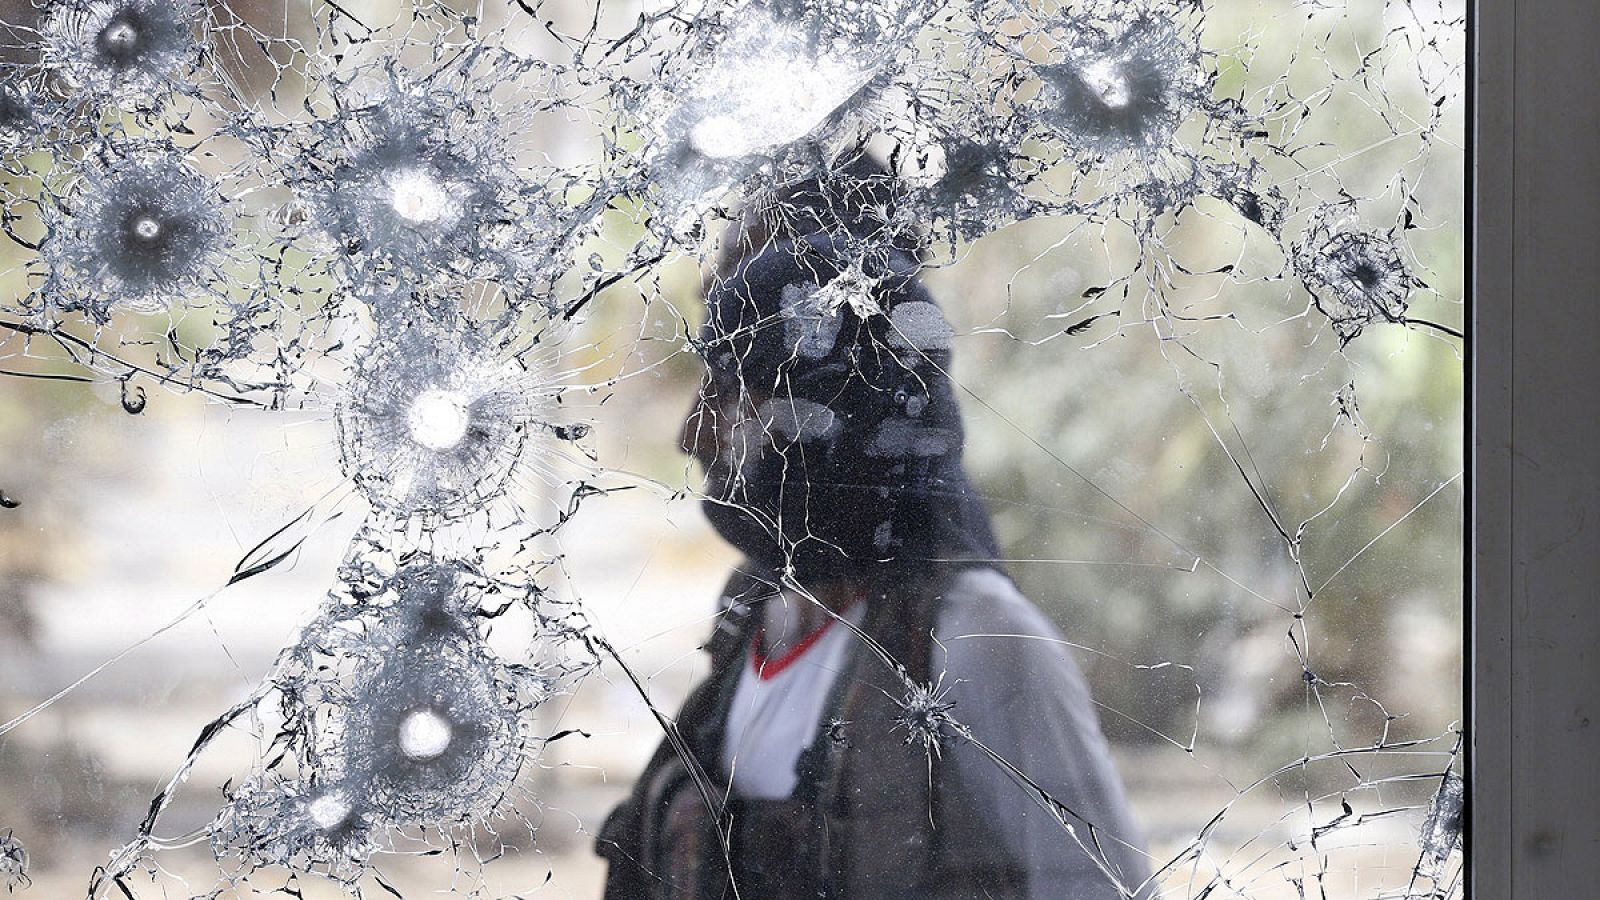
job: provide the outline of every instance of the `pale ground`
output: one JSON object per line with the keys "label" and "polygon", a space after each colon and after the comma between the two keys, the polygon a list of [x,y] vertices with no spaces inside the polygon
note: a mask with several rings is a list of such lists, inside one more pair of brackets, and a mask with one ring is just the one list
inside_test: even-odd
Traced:
{"label": "pale ground", "polygon": [[[243,551],[340,481],[328,423],[208,412],[149,427],[149,419],[96,415],[94,423],[65,423],[29,439],[34,452],[66,456],[113,453],[117,460],[98,478],[35,492],[27,485],[3,485],[36,509],[54,506],[54,524],[72,534],[71,565],[56,570],[33,594],[41,635],[35,652],[0,639],[0,719],[16,714],[156,629],[222,583]],[[0,741],[0,822],[29,844],[35,884],[23,897],[81,897],[91,868],[130,835],[151,794],[171,773],[202,726],[252,686],[322,597],[356,519],[349,513],[317,533],[291,566],[238,585]],[[695,649],[730,557],[689,502],[668,506],[643,491],[595,502],[563,533],[571,582],[604,632],[648,678],[658,706],[671,710],[704,667]],[[591,835],[653,747],[659,734],[641,702],[620,679],[590,678],[576,695],[546,708],[538,732],[582,726],[593,738],[560,742],[524,777],[522,809],[541,824],[533,853],[526,826],[501,828],[505,843],[521,849],[490,865],[481,896],[597,897],[604,866],[589,852]],[[1289,853],[1283,845],[1305,841],[1305,799],[1257,792],[1240,800],[1211,835],[1209,861],[1228,870],[1232,889],[1212,896],[1298,897],[1292,879],[1312,876],[1320,854],[1329,856],[1323,884],[1329,897],[1372,897],[1406,882],[1418,816],[1414,811],[1327,835],[1310,853]],[[1202,765],[1173,748],[1120,754],[1122,771],[1158,859],[1172,858],[1236,793]],[[250,744],[239,739],[206,756],[171,812],[167,837],[202,825],[215,810],[218,785],[249,770]],[[451,885],[448,862],[434,857],[386,860],[382,868],[411,896],[436,896]],[[194,873],[193,891],[209,890],[216,872],[203,845],[162,855],[163,864]],[[1166,881],[1169,898],[1197,893],[1213,868],[1182,868]],[[306,898],[342,896],[330,884],[305,882]],[[1338,815],[1337,799],[1316,807],[1319,822]],[[188,896],[171,881],[167,892],[141,891],[139,896]],[[1230,851],[1260,832],[1261,840],[1239,852]]]}

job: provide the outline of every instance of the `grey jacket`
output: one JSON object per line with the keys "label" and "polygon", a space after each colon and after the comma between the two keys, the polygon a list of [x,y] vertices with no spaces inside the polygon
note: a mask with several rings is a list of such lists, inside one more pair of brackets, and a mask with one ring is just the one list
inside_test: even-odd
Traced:
{"label": "grey jacket", "polygon": [[[898,672],[859,640],[834,688],[817,737],[797,766],[814,839],[803,842],[822,897],[853,900],[1014,898],[1018,900],[1149,900],[1155,891],[1144,886],[1150,868],[1102,735],[1087,686],[1059,633],[1004,575],[990,568],[963,568],[912,579],[870,600],[863,628],[904,670]],[[664,741],[630,798],[611,815],[597,841],[597,850],[611,862],[606,897],[611,900],[728,898],[730,811],[726,785],[717,781],[722,726],[763,595],[762,585],[735,580],[724,624],[711,645],[713,671],[684,704],[672,739]],[[930,753],[904,719],[907,682],[940,688],[955,724],[944,725],[937,753]]]}

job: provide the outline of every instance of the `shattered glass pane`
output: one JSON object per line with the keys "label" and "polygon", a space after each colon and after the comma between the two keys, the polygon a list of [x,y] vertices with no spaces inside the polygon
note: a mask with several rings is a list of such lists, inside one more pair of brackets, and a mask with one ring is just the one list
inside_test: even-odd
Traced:
{"label": "shattered glass pane", "polygon": [[0,10],[0,888],[37,897],[700,897],[1449,898],[1462,896],[1463,381],[1466,16],[1461,0],[742,0],[498,0],[478,4],[360,0],[16,0]]}

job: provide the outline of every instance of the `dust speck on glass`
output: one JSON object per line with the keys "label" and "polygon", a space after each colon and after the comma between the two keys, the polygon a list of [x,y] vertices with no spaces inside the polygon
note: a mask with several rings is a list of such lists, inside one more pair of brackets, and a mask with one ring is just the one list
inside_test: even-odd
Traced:
{"label": "dust speck on glass", "polygon": [[0,9],[0,889],[26,897],[228,897],[1445,898],[1462,896],[1463,311],[1465,0],[358,0],[16,0]]}

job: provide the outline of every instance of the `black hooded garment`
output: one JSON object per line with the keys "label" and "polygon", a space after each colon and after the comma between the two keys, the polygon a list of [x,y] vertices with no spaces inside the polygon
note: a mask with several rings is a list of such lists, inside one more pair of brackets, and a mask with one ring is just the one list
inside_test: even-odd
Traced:
{"label": "black hooded garment", "polygon": [[[710,374],[708,391],[744,391],[756,415],[734,433],[725,478],[703,505],[718,532],[749,557],[725,589],[709,675],[693,692],[631,795],[608,819],[596,847],[610,862],[606,898],[731,898],[729,872],[740,873],[740,897],[865,900],[999,898],[1090,900],[1151,896],[1148,861],[1106,746],[1087,686],[1059,633],[999,570],[988,514],[962,468],[963,429],[949,372],[951,331],[907,255],[842,229],[776,242],[741,264],[710,292],[702,349]],[[745,853],[754,806],[732,795],[721,758],[727,714],[764,605],[797,587],[842,579],[869,586],[862,629],[831,689],[816,735],[798,761],[793,833],[755,838],[782,854],[786,875],[751,892]],[[936,750],[925,745],[908,714],[912,685],[937,691],[956,723],[937,726]]]}
{"label": "black hooded garment", "polygon": [[963,430],[948,370],[952,333],[940,310],[915,275],[915,261],[899,251],[870,248],[851,237],[818,233],[782,242],[746,261],[710,293],[702,348],[714,391],[743,391],[755,398],[759,432],[752,426],[731,452],[738,464],[738,482],[705,506],[718,532],[758,564],[777,572],[789,567],[802,583],[814,583],[940,559],[993,559],[998,557],[987,512],[962,469]]}

